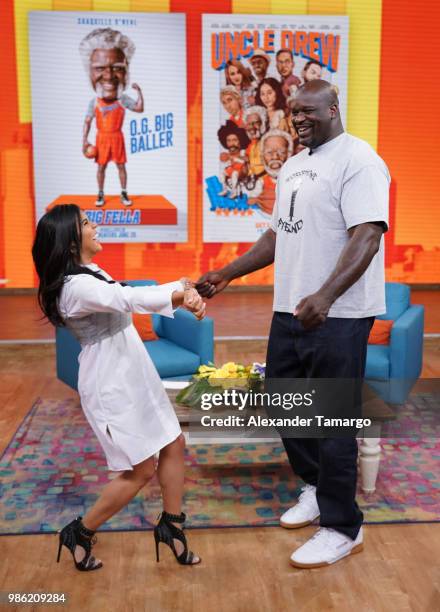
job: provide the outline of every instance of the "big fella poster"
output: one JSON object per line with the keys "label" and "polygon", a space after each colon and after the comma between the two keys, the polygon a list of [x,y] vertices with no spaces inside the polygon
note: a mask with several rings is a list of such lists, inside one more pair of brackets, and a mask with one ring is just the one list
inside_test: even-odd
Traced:
{"label": "big fella poster", "polygon": [[32,96],[36,213],[37,221],[49,207],[62,202],[77,202],[100,227],[100,240],[104,242],[185,242],[187,238],[187,145],[185,16],[181,14],[51,12],[30,12],[29,20]]}
{"label": "big fella poster", "polygon": [[204,241],[209,242],[253,242],[268,228],[275,197],[275,185],[278,172],[285,160],[301,150],[290,111],[297,89],[305,82],[317,78],[325,79],[334,85],[339,97],[342,119],[345,124],[347,98],[348,18],[343,16],[291,15],[224,15],[203,15],[203,164],[204,186]]}

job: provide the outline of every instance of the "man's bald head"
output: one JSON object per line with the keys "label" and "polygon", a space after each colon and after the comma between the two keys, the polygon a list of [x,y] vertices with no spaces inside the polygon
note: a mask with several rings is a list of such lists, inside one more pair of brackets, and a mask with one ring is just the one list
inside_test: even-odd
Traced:
{"label": "man's bald head", "polygon": [[304,95],[310,95],[315,96],[319,99],[321,99],[330,106],[333,105],[339,105],[339,102],[335,86],[328,82],[322,79],[316,79],[307,82],[298,88],[296,93],[296,97],[301,94]]}
{"label": "man's bald head", "polygon": [[298,133],[300,144],[312,149],[318,146],[342,133],[343,129],[339,113],[339,102],[336,88],[330,83],[321,79],[316,79],[306,83],[299,88],[291,104],[293,122]]}

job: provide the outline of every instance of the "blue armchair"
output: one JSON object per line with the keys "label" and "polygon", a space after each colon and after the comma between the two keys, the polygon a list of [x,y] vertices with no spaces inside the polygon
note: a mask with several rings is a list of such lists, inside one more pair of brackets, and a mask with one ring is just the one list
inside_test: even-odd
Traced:
{"label": "blue armchair", "polygon": [[[158,336],[158,340],[143,342],[161,378],[169,380],[185,380],[190,378],[197,370],[200,365],[213,361],[214,349],[214,339],[213,320],[208,317],[199,322],[191,313],[179,308],[174,314],[174,319],[153,314],[152,321],[154,330]],[[57,377],[71,387],[76,390],[78,378],[78,358],[81,348],[79,344],[67,328],[56,328],[56,359]],[[155,281],[128,281],[127,285],[138,286],[156,284]]]}
{"label": "blue armchair", "polygon": [[386,283],[386,313],[378,317],[379,319],[394,320],[389,345],[368,345],[365,381],[380,395],[383,400],[391,404],[403,404],[406,400],[411,389],[421,373],[423,353],[424,311],[423,305],[410,305],[410,290],[408,286],[400,283]]}

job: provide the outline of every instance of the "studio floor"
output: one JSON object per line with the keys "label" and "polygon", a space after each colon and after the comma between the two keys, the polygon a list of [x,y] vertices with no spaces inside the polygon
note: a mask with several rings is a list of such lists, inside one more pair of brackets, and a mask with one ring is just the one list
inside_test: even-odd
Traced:
{"label": "studio floor", "polygon": [[[199,529],[189,531],[191,547],[203,558],[202,566],[181,568],[164,548],[160,564],[155,562],[152,532],[102,533],[95,552],[105,563],[103,570],[89,574],[77,573],[65,550],[60,565],[55,564],[57,543],[55,535],[0,536],[0,591],[29,592],[64,592],[68,598],[67,609],[102,611],[144,610],[157,612],[201,610],[220,612],[276,611],[293,610],[319,611],[326,610],[373,612],[394,610],[429,612],[440,609],[440,565],[438,559],[440,544],[440,523],[422,524],[366,525],[364,552],[327,568],[310,570],[296,570],[288,564],[290,553],[314,532],[312,526],[292,532],[277,527],[222,529]],[[75,393],[55,377],[53,330],[40,322],[34,295],[6,295],[0,298],[0,451],[4,450],[29,409],[38,397],[61,400],[76,397]],[[230,292],[208,303],[209,315],[215,319],[215,358],[218,363],[229,360],[248,362],[252,360],[264,361],[272,298],[270,293],[240,293]],[[440,292],[412,292],[412,303],[425,303],[426,315],[424,361],[422,376],[426,378],[440,377]]]}

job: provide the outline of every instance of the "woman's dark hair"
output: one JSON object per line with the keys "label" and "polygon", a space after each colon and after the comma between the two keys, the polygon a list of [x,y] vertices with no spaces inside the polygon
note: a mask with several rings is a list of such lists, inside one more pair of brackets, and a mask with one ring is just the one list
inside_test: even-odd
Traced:
{"label": "woman's dark hair", "polygon": [[64,326],[64,321],[58,309],[58,300],[67,275],[86,274],[92,275],[101,280],[106,280],[103,276],[85,267],[80,265],[81,239],[81,223],[80,208],[74,204],[62,204],[54,207],[39,220],[32,249],[32,254],[36,270],[39,278],[38,301],[41,309],[49,321],[56,326]]}
{"label": "woman's dark hair", "polygon": [[282,86],[280,82],[276,79],[272,77],[266,77],[259,83],[256,94],[255,100],[255,104],[266,108],[262,101],[260,93],[263,85],[266,84],[270,86],[274,90],[276,95],[275,104],[275,110],[286,110],[286,99],[282,90]]}

